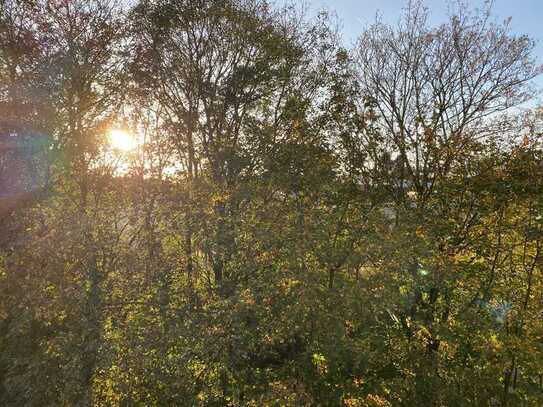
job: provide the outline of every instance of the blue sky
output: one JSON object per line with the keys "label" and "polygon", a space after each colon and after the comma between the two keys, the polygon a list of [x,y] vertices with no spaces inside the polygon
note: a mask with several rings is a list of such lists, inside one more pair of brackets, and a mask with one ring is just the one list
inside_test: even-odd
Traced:
{"label": "blue sky", "polygon": [[[347,43],[353,42],[363,26],[372,22],[377,12],[380,12],[386,22],[395,22],[399,17],[407,0],[305,0],[313,12],[322,9],[335,10],[343,25],[343,33]],[[541,63],[543,63],[543,0],[494,0],[494,14],[497,19],[502,20],[512,16],[512,28],[515,33],[522,34],[527,34],[538,42],[536,52]],[[447,14],[447,0],[426,0],[425,3],[429,8],[432,20],[437,23],[443,21]],[[483,6],[486,0],[468,0],[467,3],[474,8]]]}
{"label": "blue sky", "polygon": [[[374,21],[376,13],[380,14],[386,22],[394,23],[398,20],[408,0],[300,0],[305,1],[313,13],[323,9],[336,12],[342,25],[344,38],[347,44],[352,44],[363,27]],[[543,65],[543,0],[493,0],[494,17],[500,22],[509,17],[513,18],[511,23],[512,31],[516,34],[526,34],[536,41],[535,55],[539,63]],[[437,23],[443,22],[447,16],[449,0],[425,0],[424,2],[429,9],[432,22]],[[463,0],[471,7],[475,8],[484,6],[486,0]],[[543,88],[543,75],[536,80],[537,87]]]}

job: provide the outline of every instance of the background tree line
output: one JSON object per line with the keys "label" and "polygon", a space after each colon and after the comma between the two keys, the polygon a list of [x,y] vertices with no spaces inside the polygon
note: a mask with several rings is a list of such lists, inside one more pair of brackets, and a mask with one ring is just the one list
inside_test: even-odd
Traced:
{"label": "background tree line", "polygon": [[[447,22],[431,27],[423,4],[409,1],[397,26],[378,21],[362,30],[357,44],[349,49],[342,43],[334,22],[326,13],[309,19],[297,5],[280,6],[265,0],[142,0],[129,3],[113,0],[0,0],[0,395],[0,404],[7,406],[488,406],[541,405],[543,401],[543,179],[542,112],[540,108],[519,109],[536,94],[531,81],[541,72],[532,55],[534,41],[511,33],[508,22],[496,22],[490,8],[474,12],[460,3]],[[113,148],[107,136],[112,129],[123,129],[141,141],[131,152]]]}

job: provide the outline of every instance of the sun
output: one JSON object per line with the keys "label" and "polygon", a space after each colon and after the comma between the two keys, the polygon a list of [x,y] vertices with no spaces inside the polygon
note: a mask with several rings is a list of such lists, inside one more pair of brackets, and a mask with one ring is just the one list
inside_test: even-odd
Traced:
{"label": "sun", "polygon": [[138,143],[134,136],[123,130],[118,129],[110,130],[109,138],[111,146],[115,149],[127,152],[136,149],[138,145]]}

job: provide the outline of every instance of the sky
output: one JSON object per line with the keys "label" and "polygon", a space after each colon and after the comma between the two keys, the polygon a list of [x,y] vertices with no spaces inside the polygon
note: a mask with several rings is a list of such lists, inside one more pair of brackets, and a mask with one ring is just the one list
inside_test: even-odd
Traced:
{"label": "sky", "polygon": [[[343,32],[347,43],[354,41],[362,27],[372,22],[377,12],[381,14],[384,20],[392,23],[397,21],[407,0],[306,0],[313,11],[323,9],[334,10],[343,24]],[[515,33],[528,35],[539,42],[537,49],[538,54],[543,60],[543,0],[493,0],[495,17],[500,21],[512,16],[512,28]],[[426,0],[425,3],[429,9],[432,21],[436,23],[442,22],[446,18],[448,7],[448,0]],[[475,8],[485,5],[486,0],[467,0],[466,3]]]}
{"label": "sky", "polygon": [[[323,9],[335,12],[341,24],[344,40],[347,45],[352,45],[363,28],[373,22],[378,12],[381,16],[384,22],[393,23],[397,22],[408,0],[298,0],[306,2],[313,14]],[[538,64],[543,64],[543,0],[493,0],[493,13],[496,20],[500,22],[510,17],[512,18],[511,25],[512,32],[516,34],[525,34],[536,41],[534,55]],[[424,0],[424,4],[429,8],[431,22],[437,24],[444,22],[447,17],[449,0]],[[482,8],[488,0],[464,0],[471,8]],[[536,79],[535,84],[539,89],[543,89],[543,75]],[[543,102],[541,94],[538,102]]]}

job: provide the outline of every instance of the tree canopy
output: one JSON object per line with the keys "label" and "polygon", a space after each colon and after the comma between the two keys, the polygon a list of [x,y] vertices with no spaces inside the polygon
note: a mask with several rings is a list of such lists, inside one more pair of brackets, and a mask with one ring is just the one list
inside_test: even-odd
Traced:
{"label": "tree canopy", "polygon": [[427,8],[419,1],[409,1],[399,24],[374,23],[360,29],[359,42],[348,48],[342,41],[335,20],[325,12],[311,19],[297,3],[282,5],[261,0],[0,0],[0,406],[541,406],[543,400],[543,110],[535,105],[533,80],[543,71],[533,56],[534,40],[512,33],[509,21],[495,21],[491,7],[474,11],[460,4],[441,25],[429,25]]}

